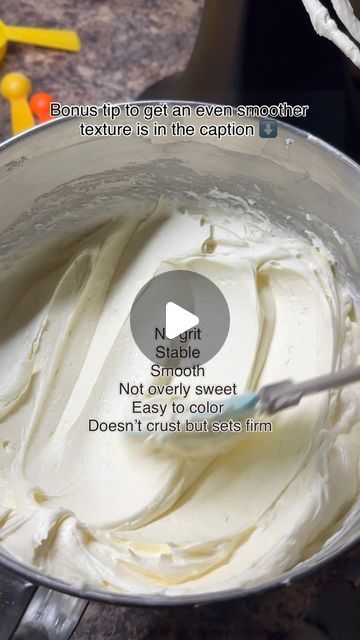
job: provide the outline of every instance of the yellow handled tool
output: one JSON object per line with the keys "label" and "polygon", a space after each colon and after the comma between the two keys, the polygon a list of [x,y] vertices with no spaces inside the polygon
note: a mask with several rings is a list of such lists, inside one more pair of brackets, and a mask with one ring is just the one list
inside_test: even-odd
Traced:
{"label": "yellow handled tool", "polygon": [[32,89],[31,81],[23,74],[14,72],[5,75],[2,79],[0,85],[0,93],[2,97],[9,101],[11,114],[11,124],[13,133],[17,134],[30,128],[36,124],[27,99]]}
{"label": "yellow handled tool", "polygon": [[81,49],[81,42],[79,37],[76,32],[72,31],[47,29],[7,25],[0,21],[0,61],[5,55],[8,41],[34,45],[44,47],[57,49],[76,52]]}

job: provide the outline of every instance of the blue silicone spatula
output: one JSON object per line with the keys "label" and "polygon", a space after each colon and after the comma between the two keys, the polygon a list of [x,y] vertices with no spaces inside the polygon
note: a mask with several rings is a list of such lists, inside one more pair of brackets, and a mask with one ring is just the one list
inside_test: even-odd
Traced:
{"label": "blue silicone spatula", "polygon": [[303,382],[297,383],[290,379],[285,380],[272,384],[264,386],[256,393],[248,393],[234,396],[225,402],[222,415],[225,421],[227,415],[237,416],[241,416],[252,410],[258,410],[270,415],[289,407],[299,404],[301,400],[304,396],[311,395],[326,390],[337,388],[360,381],[360,365],[337,372],[317,377]]}

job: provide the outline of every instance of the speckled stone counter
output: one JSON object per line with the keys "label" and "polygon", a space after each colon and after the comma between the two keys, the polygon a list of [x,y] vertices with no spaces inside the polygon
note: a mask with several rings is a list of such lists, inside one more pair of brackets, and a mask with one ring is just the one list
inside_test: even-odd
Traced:
{"label": "speckled stone counter", "polygon": [[[71,54],[26,46],[11,45],[6,58],[0,67],[0,75],[9,71],[22,71],[32,79],[34,91],[50,92],[61,103],[100,103],[105,100],[122,101],[135,99],[148,85],[183,68],[190,54],[198,26],[203,0],[57,0],[1,0],[1,17],[5,22],[59,28],[77,28],[84,46],[79,54]],[[293,585],[240,601],[205,607],[155,610],[121,607],[90,603],[74,635],[74,640],[245,640],[280,640],[302,617],[308,606],[329,583],[342,578],[349,563],[349,555]],[[8,104],[0,99],[0,140],[6,139],[11,134]],[[360,560],[360,548],[351,554],[350,565]]]}
{"label": "speckled stone counter", "polygon": [[[100,104],[105,100],[114,101],[134,100],[145,88],[158,80],[183,68],[189,58],[198,27],[203,0],[97,0],[5,0],[1,0],[1,10],[0,19],[7,23],[79,30],[83,45],[81,52],[75,54],[24,45],[9,44],[7,57],[0,65],[0,76],[11,71],[19,71],[28,75],[32,81],[34,92],[43,91],[52,94],[59,102],[67,104],[87,103]],[[9,105],[0,97],[0,141],[10,136]]]}

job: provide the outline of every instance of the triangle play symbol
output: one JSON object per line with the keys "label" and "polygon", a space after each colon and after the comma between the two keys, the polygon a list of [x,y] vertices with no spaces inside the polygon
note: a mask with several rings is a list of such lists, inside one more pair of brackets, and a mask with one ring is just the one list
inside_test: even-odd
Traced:
{"label": "triangle play symbol", "polygon": [[199,317],[191,313],[182,307],[172,302],[166,303],[166,337],[169,339],[173,339],[181,334],[199,324]]}

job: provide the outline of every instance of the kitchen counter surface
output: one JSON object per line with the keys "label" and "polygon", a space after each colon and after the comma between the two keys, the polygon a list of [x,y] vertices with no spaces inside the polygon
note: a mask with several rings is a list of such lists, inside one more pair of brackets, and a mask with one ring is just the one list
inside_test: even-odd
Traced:
{"label": "kitchen counter surface", "polygon": [[[105,101],[120,102],[136,99],[145,88],[161,78],[181,70],[188,60],[197,31],[203,0],[179,0],[175,3],[168,0],[59,0],[52,2],[44,0],[1,0],[1,18],[5,23],[54,28],[76,29],[81,36],[83,47],[79,53],[69,53],[24,45],[10,44],[6,58],[0,64],[0,76],[11,71],[19,71],[29,76],[33,85],[33,92],[47,92],[63,104],[101,104]],[[8,103],[0,98],[0,141],[11,136],[9,107]]]}
{"label": "kitchen counter surface", "polygon": [[[164,0],[59,0],[55,3],[48,0],[2,0],[1,19],[8,23],[78,29],[84,45],[79,55],[11,44],[5,61],[0,65],[0,75],[10,71],[25,72],[33,81],[33,90],[51,93],[62,104],[92,103],[99,104],[105,100],[122,101],[135,99],[145,88],[157,80],[183,68],[190,54],[198,26],[203,0],[179,0],[175,3]],[[360,548],[351,554],[296,584],[242,601],[196,608],[152,610],[121,607],[93,603],[89,604],[78,627],[73,636],[74,640],[223,640],[279,640],[302,619],[305,610],[328,585],[343,579],[346,567],[360,561]],[[0,99],[0,141],[10,136],[9,108],[6,102]],[[313,640],[306,630],[305,635],[290,636],[296,640]]]}

